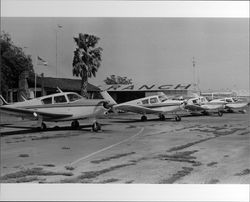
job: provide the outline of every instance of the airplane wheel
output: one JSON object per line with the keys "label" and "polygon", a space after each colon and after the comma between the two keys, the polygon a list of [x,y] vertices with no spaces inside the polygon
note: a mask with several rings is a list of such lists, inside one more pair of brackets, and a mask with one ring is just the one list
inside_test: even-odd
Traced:
{"label": "airplane wheel", "polygon": [[218,111],[218,116],[221,116],[219,117],[223,116],[223,112],[222,111]]}
{"label": "airplane wheel", "polygon": [[178,115],[175,116],[175,121],[181,121],[181,117]]}
{"label": "airplane wheel", "polygon": [[165,116],[162,114],[161,113],[159,117],[161,121],[164,121],[165,120]]}
{"label": "airplane wheel", "polygon": [[248,111],[244,110],[246,109],[239,111],[244,114]]}
{"label": "airplane wheel", "polygon": [[141,118],[141,121],[147,121],[147,118],[144,114]]}
{"label": "airplane wheel", "polygon": [[98,122],[94,122],[92,126],[92,130],[95,132],[99,132],[97,131],[101,130],[101,126]]}
{"label": "airplane wheel", "polygon": [[206,111],[203,111],[202,114],[204,115],[208,115],[210,114]]}
{"label": "airplane wheel", "polygon": [[41,130],[46,130],[47,128],[46,124],[43,122],[42,123],[40,127]]}
{"label": "airplane wheel", "polygon": [[73,120],[75,121],[72,121],[71,126],[73,128],[79,128],[79,126],[80,126],[78,121],[77,120]]}

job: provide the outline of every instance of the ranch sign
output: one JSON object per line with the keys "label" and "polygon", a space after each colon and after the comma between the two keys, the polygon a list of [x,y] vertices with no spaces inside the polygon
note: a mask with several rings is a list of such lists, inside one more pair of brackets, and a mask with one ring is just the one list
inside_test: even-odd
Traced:
{"label": "ranch sign", "polygon": [[171,84],[155,85],[157,84],[147,85],[148,84],[138,85],[131,84],[129,85],[115,84],[113,85],[109,85],[101,86],[99,87],[103,90],[110,91],[152,91],[150,92],[156,91],[173,90],[186,90],[192,85],[190,84],[179,84],[175,85]]}

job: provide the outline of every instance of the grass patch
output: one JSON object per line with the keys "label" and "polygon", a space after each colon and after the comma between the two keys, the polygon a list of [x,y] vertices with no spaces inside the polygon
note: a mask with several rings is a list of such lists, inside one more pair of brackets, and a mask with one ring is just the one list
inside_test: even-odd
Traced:
{"label": "grass patch", "polygon": [[202,164],[199,162],[195,161],[196,157],[190,155],[192,154],[198,151],[199,150],[193,150],[193,151],[177,152],[175,154],[169,155],[159,155],[160,159],[163,160],[174,161],[181,162],[192,163],[194,167],[195,166],[199,166]]}
{"label": "grass patch", "polygon": [[165,179],[159,182],[161,184],[171,184],[175,182],[181,178],[189,174],[193,171],[193,168],[187,167],[182,167],[182,170],[181,170],[174,174],[169,179]]}
{"label": "grass patch", "polygon": [[119,179],[111,178],[112,179],[107,179],[100,182],[102,184],[112,183],[115,182],[119,181]]}
{"label": "grass patch", "polygon": [[3,176],[0,178],[2,182],[3,181],[14,180],[14,182],[18,182],[20,179],[25,178],[31,176],[35,176],[33,177],[40,176],[50,176],[57,175],[72,176],[73,174],[69,172],[58,172],[46,171],[42,169],[44,168],[33,168],[29,169],[23,170],[13,173],[7,174]]}
{"label": "grass patch", "polygon": [[29,157],[29,154],[21,154],[17,157],[20,157],[24,158]]}
{"label": "grass patch", "polygon": [[240,176],[249,175],[250,173],[250,169],[246,169],[242,171],[243,172],[237,173],[234,175],[236,176]]}
{"label": "grass patch", "polygon": [[1,180],[1,183],[21,183],[32,182],[40,180],[37,176],[33,176],[29,177],[23,177],[16,179],[9,179]]}
{"label": "grass patch", "polygon": [[103,170],[95,171],[83,172],[83,174],[78,176],[75,178],[70,179],[66,179],[59,181],[62,183],[91,183],[92,181],[92,180],[101,175],[115,170],[118,169],[125,167],[131,166],[132,165],[136,165],[133,163],[129,163],[127,164],[123,164],[104,169]]}
{"label": "grass patch", "polygon": [[125,184],[130,184],[134,182],[134,180],[129,180],[131,181],[126,181]]}
{"label": "grass patch", "polygon": [[238,135],[243,135],[241,136],[246,135],[250,134],[250,132],[249,131],[245,131],[241,133]]}
{"label": "grass patch", "polygon": [[169,152],[176,151],[184,149],[192,146],[199,143],[212,139],[211,137],[209,138],[202,139],[194,142],[193,142],[178,146],[171,148],[168,150],[166,151]]}
{"label": "grass patch", "polygon": [[65,138],[73,136],[78,136],[81,134],[70,134],[66,133],[68,134],[62,134],[48,135],[38,137],[34,137],[30,139],[33,140],[39,140],[50,139],[61,138]]}
{"label": "grass patch", "polygon": [[73,170],[76,169],[72,166],[65,166],[65,169],[68,170]]}
{"label": "grass patch", "polygon": [[112,159],[116,159],[127,156],[135,154],[135,152],[131,152],[129,153],[119,154],[109,157],[98,160],[91,161],[91,163],[99,164],[99,163],[112,160]]}
{"label": "grass patch", "polygon": [[212,166],[218,164],[218,162],[210,162],[212,163],[208,163],[207,166],[211,167]]}
{"label": "grass patch", "polygon": [[63,146],[65,147],[60,148],[64,150],[69,150],[71,148],[67,147]]}
{"label": "grass patch", "polygon": [[40,166],[51,167],[55,167],[55,165],[53,164],[43,164]]}
{"label": "grass patch", "polygon": [[219,180],[217,179],[212,179],[206,184],[215,184],[219,183]]}

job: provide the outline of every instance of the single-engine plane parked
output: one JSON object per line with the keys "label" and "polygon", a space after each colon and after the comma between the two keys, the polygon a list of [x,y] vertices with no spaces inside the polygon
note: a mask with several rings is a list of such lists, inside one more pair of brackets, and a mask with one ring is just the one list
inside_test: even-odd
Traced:
{"label": "single-engine plane parked", "polygon": [[196,96],[198,97],[188,99],[186,102],[185,109],[186,109],[192,113],[194,113],[199,112],[206,115],[210,113],[211,112],[217,112],[219,116],[221,116],[223,115],[224,103],[213,103],[208,101],[205,97],[201,96]]}
{"label": "single-engine plane parked", "polygon": [[246,108],[248,104],[249,103],[242,100],[240,100],[236,98],[230,97],[225,97],[227,98],[215,99],[210,102],[213,103],[221,103],[225,105],[225,107],[224,107],[226,111],[231,112],[238,111],[244,113],[246,113],[246,109],[244,108]]}
{"label": "single-engine plane parked", "polygon": [[181,121],[181,117],[177,114],[177,112],[183,110],[184,105],[184,101],[172,100],[168,99],[166,95],[165,94],[150,96],[143,98],[138,99],[123,103],[119,104],[117,104],[113,98],[105,91],[101,93],[103,97],[103,98],[110,101],[109,104],[113,105],[112,108],[115,111],[120,111],[131,112],[135,113],[142,114],[141,119],[141,121],[146,121],[147,119],[146,113],[147,114],[155,114],[159,116],[160,120],[165,120],[165,115],[171,113],[175,115],[175,120],[177,121]]}
{"label": "single-engine plane parked", "polygon": [[97,131],[101,129],[100,124],[96,121],[96,117],[105,113],[108,109],[107,107],[108,101],[102,99],[96,100],[86,99],[76,93],[72,92],[64,92],[60,91],[60,93],[44,96],[21,102],[17,102],[12,104],[7,103],[4,98],[0,94],[0,111],[8,114],[30,119],[37,120],[37,124],[40,129],[47,129],[45,122],[54,122],[67,121],[72,120],[71,127],[74,128],[78,128],[79,124],[78,120],[85,119],[94,119],[92,127],[93,131]]}

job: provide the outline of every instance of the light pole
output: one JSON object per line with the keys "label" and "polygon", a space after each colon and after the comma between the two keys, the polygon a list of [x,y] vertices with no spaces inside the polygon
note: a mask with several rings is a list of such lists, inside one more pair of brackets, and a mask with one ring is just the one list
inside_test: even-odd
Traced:
{"label": "light pole", "polygon": [[58,48],[58,44],[57,40],[58,36],[58,30],[62,28],[62,26],[58,24],[57,23],[56,32],[56,76],[57,78],[57,73],[58,59],[58,52],[57,54]]}

